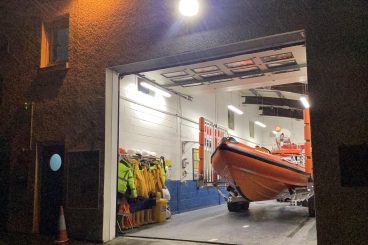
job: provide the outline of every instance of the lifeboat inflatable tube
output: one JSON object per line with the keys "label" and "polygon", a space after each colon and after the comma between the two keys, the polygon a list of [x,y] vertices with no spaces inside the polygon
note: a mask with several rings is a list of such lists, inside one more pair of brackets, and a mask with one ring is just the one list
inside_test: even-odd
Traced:
{"label": "lifeboat inflatable tube", "polygon": [[217,173],[228,181],[231,186],[235,187],[244,198],[250,201],[272,200],[281,192],[288,188],[299,187],[306,187],[311,174],[306,173],[304,165],[294,160],[301,156],[294,151],[290,154],[286,151],[272,153],[261,148],[254,148],[238,142],[233,138],[223,138],[221,143],[214,152],[211,158],[211,162],[214,169]]}

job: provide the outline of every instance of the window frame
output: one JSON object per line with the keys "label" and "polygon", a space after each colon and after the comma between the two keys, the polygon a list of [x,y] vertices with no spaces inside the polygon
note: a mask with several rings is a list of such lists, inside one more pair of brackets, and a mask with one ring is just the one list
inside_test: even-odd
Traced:
{"label": "window frame", "polygon": [[255,137],[255,125],[254,121],[249,121],[249,137],[254,139]]}
{"label": "window frame", "polygon": [[[62,65],[63,67],[68,68],[69,50],[69,35],[70,31],[69,20],[69,15],[63,15],[49,21],[43,21],[41,29],[41,53],[40,68],[45,68]],[[67,55],[65,60],[53,61],[54,55],[54,41],[55,31],[65,28],[69,29],[68,30],[67,43]]]}
{"label": "window frame", "polygon": [[228,110],[228,128],[232,130],[235,130],[235,113],[229,109]]}

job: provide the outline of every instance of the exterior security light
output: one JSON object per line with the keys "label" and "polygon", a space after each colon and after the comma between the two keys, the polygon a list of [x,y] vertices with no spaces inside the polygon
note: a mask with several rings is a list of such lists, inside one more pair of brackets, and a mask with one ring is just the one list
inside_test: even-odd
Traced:
{"label": "exterior security light", "polygon": [[266,128],[266,125],[258,121],[255,121],[255,124],[263,128]]}
{"label": "exterior security light", "polygon": [[165,97],[171,97],[171,94],[167,92],[152,85],[145,82],[141,82],[140,84],[141,86],[146,88],[152,91]]}
{"label": "exterior security light", "polygon": [[243,111],[242,111],[236,107],[232,105],[228,105],[228,109],[240,115],[244,114],[243,113]]}
{"label": "exterior security light", "polygon": [[179,5],[179,10],[182,15],[185,16],[189,17],[193,16],[197,14],[199,9],[199,5],[198,0],[180,0]]}
{"label": "exterior security light", "polygon": [[307,109],[310,108],[310,105],[308,101],[305,97],[301,97],[300,100],[305,108]]}

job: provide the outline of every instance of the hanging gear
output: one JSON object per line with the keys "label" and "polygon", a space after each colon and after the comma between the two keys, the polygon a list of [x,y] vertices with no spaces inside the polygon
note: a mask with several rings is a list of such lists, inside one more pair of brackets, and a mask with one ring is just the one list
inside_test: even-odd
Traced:
{"label": "hanging gear", "polygon": [[[136,198],[137,196],[137,192],[134,181],[133,172],[132,168],[129,162],[128,163],[125,159],[121,159],[118,164],[118,192],[119,192],[123,194],[127,194],[131,196],[132,198]],[[130,189],[130,194],[129,192]]]}
{"label": "hanging gear", "polygon": [[137,195],[146,198],[148,198],[148,190],[144,176],[143,171],[139,169],[139,167],[140,163],[136,160],[131,158],[130,163],[134,164],[133,165],[134,170],[133,168],[134,181],[137,191]]}
{"label": "hanging gear", "polygon": [[156,164],[154,166],[150,167],[150,170],[154,177],[155,187],[155,192],[161,192],[161,191],[164,187],[164,185],[162,173],[160,164],[156,162]]}
{"label": "hanging gear", "polygon": [[[122,216],[121,219],[122,227],[125,231],[125,229],[133,228],[132,217],[132,216],[129,209],[129,205],[126,198],[124,197],[122,197],[119,207],[118,214]],[[119,222],[118,224],[120,225]],[[120,229],[120,226],[119,227]]]}
{"label": "hanging gear", "polygon": [[165,186],[166,177],[166,173],[167,175],[166,171],[166,167],[165,158],[162,156],[160,157],[161,171],[163,183]]}

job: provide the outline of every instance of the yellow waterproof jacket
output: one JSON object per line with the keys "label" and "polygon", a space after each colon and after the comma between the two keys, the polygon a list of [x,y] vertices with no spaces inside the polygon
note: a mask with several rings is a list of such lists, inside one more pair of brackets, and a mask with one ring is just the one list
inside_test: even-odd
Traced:
{"label": "yellow waterproof jacket", "polygon": [[150,168],[150,170],[154,177],[155,187],[155,191],[157,192],[161,192],[161,191],[165,185],[164,184],[161,170],[161,166],[157,164],[157,165],[154,166]]}
{"label": "yellow waterproof jacket", "polygon": [[139,169],[139,163],[138,161],[133,159],[129,161],[133,164],[134,168],[133,173],[134,171],[134,181],[137,191],[137,195],[146,198],[148,198],[148,189],[146,183],[145,177],[142,170]]}
{"label": "yellow waterproof jacket", "polygon": [[155,183],[153,174],[149,170],[148,168],[144,168],[143,173],[144,176],[146,181],[146,184],[148,191],[149,194],[155,192]]}
{"label": "yellow waterproof jacket", "polygon": [[125,194],[127,191],[128,187],[130,188],[131,192],[131,197],[135,198],[137,197],[137,193],[134,181],[133,172],[131,165],[126,161],[123,158],[118,164],[118,192]]}
{"label": "yellow waterproof jacket", "polygon": [[166,178],[166,172],[165,165],[165,161],[164,157],[161,157],[159,163],[159,164],[161,168],[161,173],[164,186],[165,186]]}

